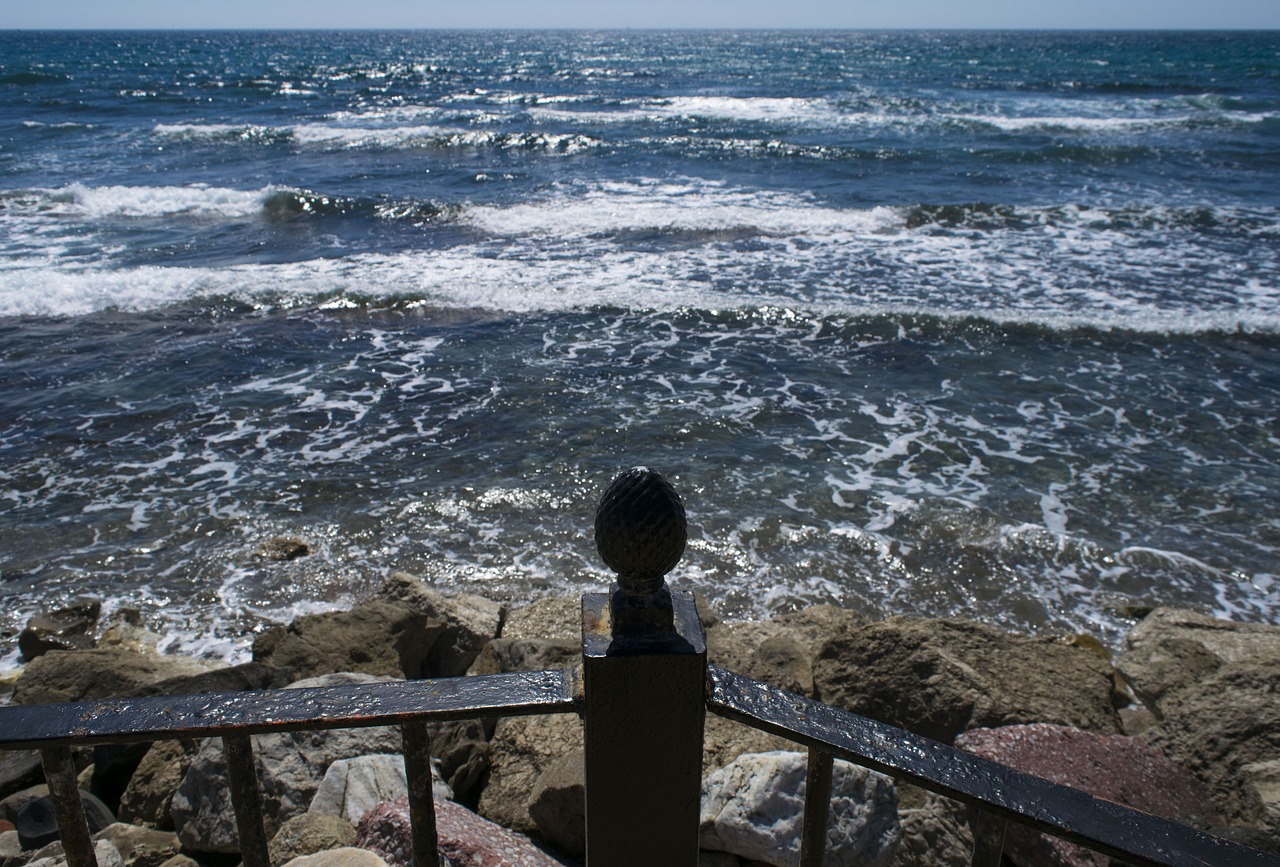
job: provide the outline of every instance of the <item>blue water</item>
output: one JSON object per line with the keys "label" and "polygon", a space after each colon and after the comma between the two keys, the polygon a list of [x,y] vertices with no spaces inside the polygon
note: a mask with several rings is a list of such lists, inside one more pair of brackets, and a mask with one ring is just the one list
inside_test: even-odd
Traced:
{"label": "blue water", "polygon": [[[1130,604],[1173,603],[1240,619],[1280,622],[1280,33],[509,32],[0,33],[0,665],[16,661],[16,632],[32,613],[83,592],[142,610],[169,650],[239,659],[262,624],[346,604],[401,568],[442,585],[516,601],[606,582],[589,537],[594,501],[616,471],[640,462],[664,471],[685,497],[693,539],[673,582],[700,588],[730,616],[756,616],[813,602],[836,602],[871,614],[955,614],[1042,633],[1084,630],[1116,642]],[[304,537],[315,553],[284,565],[255,558],[259,543],[278,534]]]}

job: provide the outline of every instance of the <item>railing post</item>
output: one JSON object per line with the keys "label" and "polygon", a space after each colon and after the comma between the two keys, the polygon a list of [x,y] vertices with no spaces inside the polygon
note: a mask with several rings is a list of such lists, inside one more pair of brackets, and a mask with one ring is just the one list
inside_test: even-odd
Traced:
{"label": "railing post", "polygon": [[226,758],[231,798],[236,819],[239,839],[240,851],[244,867],[270,867],[268,845],[263,822],[262,801],[258,784],[251,740],[249,735],[229,734],[223,737],[224,754]]}
{"label": "railing post", "polygon": [[98,867],[95,852],[81,798],[72,754],[70,748],[50,748],[41,751],[42,764],[53,804],[56,819],[68,864],[72,867]]}
{"label": "railing post", "polygon": [[831,753],[811,747],[808,754],[805,803],[800,862],[801,867],[820,867],[824,863],[828,829],[834,758]]}
{"label": "railing post", "polygon": [[685,515],[677,494],[661,475],[642,467],[620,474],[602,498],[595,521],[596,547],[607,565],[619,575],[609,594],[589,594],[583,597],[583,679],[586,774],[587,864],[591,867],[697,867],[706,668],[706,645],[691,593],[668,591],[663,576],[678,563],[686,541]]}

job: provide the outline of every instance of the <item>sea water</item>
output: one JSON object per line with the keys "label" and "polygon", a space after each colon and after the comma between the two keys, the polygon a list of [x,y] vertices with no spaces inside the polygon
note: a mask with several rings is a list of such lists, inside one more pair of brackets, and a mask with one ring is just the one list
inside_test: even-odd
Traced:
{"label": "sea water", "polygon": [[[1277,623],[1280,601],[1280,33],[420,32],[0,33],[0,666],[16,664],[16,633],[34,612],[85,594],[141,610],[168,650],[243,660],[256,630],[304,612],[343,608],[401,568],[443,587],[515,602],[598,587],[610,580],[590,537],[594,502],[617,471],[643,463],[669,476],[689,510],[690,545],[671,582],[700,590],[730,617],[754,617],[824,602],[871,615],[957,615],[1034,633],[1087,631],[1116,644],[1136,605],[1176,604],[1231,618]],[[283,564],[256,556],[262,541],[298,535],[313,553]]]}

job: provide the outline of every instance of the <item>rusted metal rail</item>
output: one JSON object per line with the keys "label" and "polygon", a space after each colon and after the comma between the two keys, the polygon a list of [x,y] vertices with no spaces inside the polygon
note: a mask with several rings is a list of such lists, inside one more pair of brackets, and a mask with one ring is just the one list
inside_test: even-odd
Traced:
{"label": "rusted metal rail", "polygon": [[678,497],[661,476],[639,467],[619,477],[602,500],[596,523],[597,548],[619,577],[609,594],[583,597],[583,667],[574,671],[546,671],[445,679],[178,697],[162,697],[0,708],[0,749],[40,749],[70,867],[97,867],[69,750],[72,746],[222,736],[245,867],[270,867],[250,736],[274,732],[394,725],[402,726],[415,864],[439,864],[427,722],[573,712],[583,716],[586,745],[587,850],[590,867],[696,867],[703,719],[709,711],[809,747],[809,771],[801,849],[801,867],[818,867],[824,862],[833,760],[839,757],[976,807],[974,865],[994,867],[1000,863],[1005,826],[1014,822],[1073,841],[1131,864],[1170,867],[1280,867],[1279,858],[1006,767],[971,754],[706,664],[706,643],[691,594],[668,591],[663,577],[677,562],[685,544],[685,518]]}

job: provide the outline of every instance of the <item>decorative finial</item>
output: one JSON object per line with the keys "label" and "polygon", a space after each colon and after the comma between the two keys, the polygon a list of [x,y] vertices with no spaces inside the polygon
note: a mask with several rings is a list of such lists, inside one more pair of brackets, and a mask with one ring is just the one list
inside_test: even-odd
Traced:
{"label": "decorative finial", "polygon": [[636,595],[651,595],[663,585],[663,578],[680,560],[686,544],[687,528],[685,512],[676,491],[662,475],[645,467],[635,467],[618,475],[602,497],[595,517],[595,534],[597,549],[604,562],[617,573],[620,587]]}

